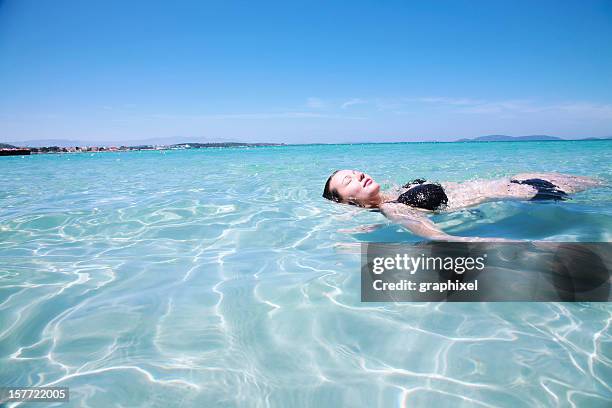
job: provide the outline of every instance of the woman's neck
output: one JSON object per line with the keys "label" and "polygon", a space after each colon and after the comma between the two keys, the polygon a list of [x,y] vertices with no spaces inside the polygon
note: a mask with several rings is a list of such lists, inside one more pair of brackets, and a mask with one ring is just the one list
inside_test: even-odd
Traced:
{"label": "woman's neck", "polygon": [[385,192],[379,192],[375,201],[371,203],[371,206],[374,207],[378,208],[382,204],[388,201],[392,201],[397,198],[393,193]]}

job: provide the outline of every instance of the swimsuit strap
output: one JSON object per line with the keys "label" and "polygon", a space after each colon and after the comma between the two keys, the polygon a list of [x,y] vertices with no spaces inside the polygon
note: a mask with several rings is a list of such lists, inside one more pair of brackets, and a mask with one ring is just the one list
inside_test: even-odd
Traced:
{"label": "swimsuit strap", "polygon": [[409,188],[413,185],[420,185],[426,182],[426,180],[421,178],[417,178],[410,182],[409,182],[402,186],[402,188]]}

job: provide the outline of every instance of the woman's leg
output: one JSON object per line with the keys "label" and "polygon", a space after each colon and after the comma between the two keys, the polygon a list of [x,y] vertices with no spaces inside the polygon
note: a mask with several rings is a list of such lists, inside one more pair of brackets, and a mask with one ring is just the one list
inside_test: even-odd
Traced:
{"label": "woman's leg", "polygon": [[[509,178],[494,180],[478,180],[459,183],[453,182],[445,182],[441,183],[448,197],[449,203],[448,210],[456,210],[478,205],[485,202],[507,200],[519,200],[544,199],[543,194],[534,185],[514,183],[510,180],[522,181],[532,179],[541,179],[550,182],[563,192],[569,194],[585,190],[591,187],[605,184],[600,181],[590,177],[578,176],[556,173],[521,173]],[[549,197],[553,199],[565,199],[565,195],[559,193],[558,197]],[[536,198],[539,193],[540,197]]]}
{"label": "woman's leg", "polygon": [[583,176],[579,176],[557,173],[521,173],[512,177],[513,180],[521,181],[531,179],[542,179],[550,182],[555,185],[561,190],[569,194],[579,192],[595,186],[603,185],[603,182],[594,178]]}

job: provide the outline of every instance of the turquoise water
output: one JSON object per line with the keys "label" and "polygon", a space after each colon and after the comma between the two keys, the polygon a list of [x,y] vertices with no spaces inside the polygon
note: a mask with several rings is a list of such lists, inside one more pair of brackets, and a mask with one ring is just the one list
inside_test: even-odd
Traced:
{"label": "turquoise water", "polygon": [[[0,384],[20,386],[68,386],[71,391],[70,406],[172,407],[177,406],[487,406],[510,407],[549,406],[609,406],[612,396],[612,309],[608,303],[573,303],[360,304],[360,258],[351,245],[361,242],[416,242],[421,240],[378,214],[327,202],[319,196],[328,174],[336,168],[359,168],[388,185],[419,177],[448,182],[506,176],[519,172],[552,171],[601,177],[612,183],[612,141],[567,142],[340,145],[53,155],[0,158]],[[434,216],[449,234],[561,241],[612,241],[612,203],[610,186],[576,194],[573,200],[560,203],[507,202],[487,203],[469,211]]]}

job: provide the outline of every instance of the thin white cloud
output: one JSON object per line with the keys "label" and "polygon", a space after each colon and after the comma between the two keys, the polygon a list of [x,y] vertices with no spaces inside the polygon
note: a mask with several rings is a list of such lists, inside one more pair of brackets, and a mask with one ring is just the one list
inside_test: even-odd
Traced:
{"label": "thin white cloud", "polygon": [[586,115],[596,118],[612,119],[612,104],[596,104],[585,102],[579,102],[575,103],[567,103],[558,105],[554,108],[569,113]]}
{"label": "thin white cloud", "polygon": [[600,104],[588,102],[570,102],[546,104],[538,103],[528,100],[509,100],[489,101],[466,98],[438,97],[425,97],[421,98],[415,98],[410,100],[440,105],[454,107],[453,111],[458,113],[473,114],[492,114],[507,115],[510,117],[520,114],[534,114],[543,113],[563,115],[569,115],[580,117],[598,119],[612,119],[612,104]]}
{"label": "thin white cloud", "polygon": [[455,111],[461,113],[482,114],[505,113],[511,112],[516,113],[534,113],[541,111],[542,107],[536,105],[528,101],[520,100],[508,100],[504,101],[490,101],[492,102],[482,101],[469,105],[465,105]]}
{"label": "thin white cloud", "polygon": [[537,104],[532,102],[522,101],[502,101],[500,102],[491,102],[464,108],[457,110],[461,113],[478,114],[489,114],[493,113],[500,114],[542,114],[557,115],[565,117],[569,115],[574,117],[596,119],[612,119],[612,105],[608,104],[600,104],[585,102],[577,102],[546,104]]}
{"label": "thin white cloud", "polygon": [[406,100],[411,101],[431,103],[437,103],[451,105],[471,105],[480,104],[484,101],[467,98],[463,98],[441,97],[422,97],[420,98],[410,98]]}
{"label": "thin white cloud", "polygon": [[327,102],[319,98],[313,97],[309,97],[306,102],[306,106],[309,108],[314,109],[322,109],[328,106]]}
{"label": "thin white cloud", "polygon": [[225,114],[203,115],[202,118],[231,119],[263,119],[286,118],[344,118],[347,116],[312,112],[292,111],[287,112],[267,113],[247,113]]}
{"label": "thin white cloud", "polygon": [[297,119],[317,118],[326,119],[363,119],[359,117],[343,115],[301,111],[288,111],[284,112],[267,112],[245,113],[204,114],[202,115],[184,115],[162,114],[155,114],[150,116],[157,119],[183,119],[196,120],[219,119],[282,119],[280,118]]}
{"label": "thin white cloud", "polygon": [[346,109],[349,107],[354,105],[365,104],[367,103],[367,101],[359,98],[352,98],[343,103],[341,106],[342,109]]}
{"label": "thin white cloud", "polygon": [[402,101],[402,99],[386,99],[378,98],[374,102],[377,110],[382,112],[387,111],[396,111],[401,109],[405,107],[405,102]]}

